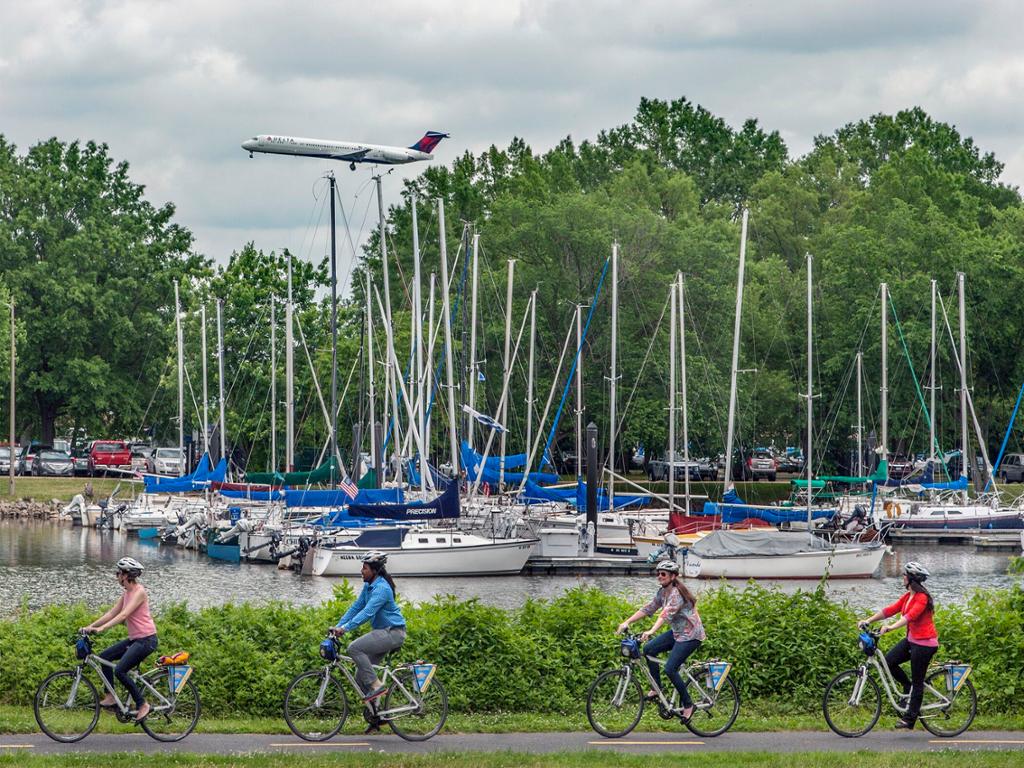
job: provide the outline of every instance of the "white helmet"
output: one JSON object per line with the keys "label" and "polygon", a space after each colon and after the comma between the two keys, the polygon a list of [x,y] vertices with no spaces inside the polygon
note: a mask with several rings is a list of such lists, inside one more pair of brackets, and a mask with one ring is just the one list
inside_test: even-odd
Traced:
{"label": "white helmet", "polygon": [[677,575],[680,571],[680,567],[678,563],[672,560],[663,560],[657,564],[655,570],[669,572]]}
{"label": "white helmet", "polygon": [[910,561],[905,564],[903,570],[904,574],[910,579],[919,582],[924,582],[930,575],[929,571],[920,563],[916,561]]}
{"label": "white helmet", "polygon": [[387,554],[380,551],[370,551],[363,556],[361,561],[366,564],[373,566],[378,566],[382,567],[386,564],[387,558]]}
{"label": "white helmet", "polygon": [[137,577],[144,571],[144,566],[139,562],[133,558],[129,557],[124,557],[117,561],[116,567],[118,571],[124,572]]}

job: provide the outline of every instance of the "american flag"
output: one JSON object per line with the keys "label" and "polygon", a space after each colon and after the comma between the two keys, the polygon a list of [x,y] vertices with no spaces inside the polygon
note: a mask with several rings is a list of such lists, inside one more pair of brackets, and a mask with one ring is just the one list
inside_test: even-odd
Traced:
{"label": "american flag", "polygon": [[340,483],[340,487],[350,498],[355,499],[358,492],[357,486],[351,481],[350,477],[346,475]]}

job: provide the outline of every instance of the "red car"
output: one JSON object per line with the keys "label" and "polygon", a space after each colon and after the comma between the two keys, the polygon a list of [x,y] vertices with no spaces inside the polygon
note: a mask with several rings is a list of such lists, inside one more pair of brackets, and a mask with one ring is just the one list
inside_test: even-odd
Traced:
{"label": "red car", "polygon": [[102,440],[96,440],[90,444],[88,460],[89,474],[94,477],[101,472],[105,474],[111,470],[121,470],[130,471],[132,467],[131,451],[126,441]]}

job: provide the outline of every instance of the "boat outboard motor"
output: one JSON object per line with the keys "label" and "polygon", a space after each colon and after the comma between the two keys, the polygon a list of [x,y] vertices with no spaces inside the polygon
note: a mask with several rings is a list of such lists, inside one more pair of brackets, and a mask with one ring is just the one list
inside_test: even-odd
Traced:
{"label": "boat outboard motor", "polygon": [[84,526],[86,517],[85,515],[86,503],[84,496],[81,494],[76,494],[66,506],[61,510],[61,515],[65,515],[74,518],[78,516]]}
{"label": "boat outboard motor", "polygon": [[247,518],[239,518],[237,522],[229,529],[221,533],[217,538],[215,544],[224,544],[232,540],[237,538],[240,533],[248,533],[255,529],[255,522]]}

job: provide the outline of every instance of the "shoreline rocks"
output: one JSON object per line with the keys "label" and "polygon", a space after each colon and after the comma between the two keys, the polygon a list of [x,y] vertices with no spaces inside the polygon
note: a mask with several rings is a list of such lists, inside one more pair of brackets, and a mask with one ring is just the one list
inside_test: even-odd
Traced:
{"label": "shoreline rocks", "polygon": [[55,499],[45,502],[37,501],[31,498],[0,501],[0,519],[48,519],[58,517],[65,503]]}

